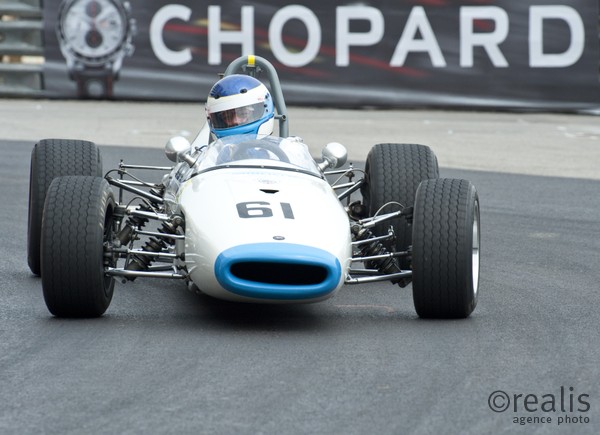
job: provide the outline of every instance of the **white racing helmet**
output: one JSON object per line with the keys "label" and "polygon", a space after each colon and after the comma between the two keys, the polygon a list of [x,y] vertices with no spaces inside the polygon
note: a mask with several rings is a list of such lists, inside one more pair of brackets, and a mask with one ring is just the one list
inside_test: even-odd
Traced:
{"label": "white racing helmet", "polygon": [[259,135],[269,135],[273,132],[274,114],[274,108],[271,96],[265,85],[255,78],[247,75],[236,74],[227,76],[218,81],[211,89],[206,104],[206,112],[210,129],[213,135],[218,138],[226,136],[253,133]]}

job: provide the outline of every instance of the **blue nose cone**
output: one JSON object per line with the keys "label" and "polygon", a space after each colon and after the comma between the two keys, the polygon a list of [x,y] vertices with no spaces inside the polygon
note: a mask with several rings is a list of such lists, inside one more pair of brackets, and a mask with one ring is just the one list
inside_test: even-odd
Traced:
{"label": "blue nose cone", "polygon": [[215,275],[220,285],[229,292],[246,297],[259,299],[282,300],[306,300],[323,297],[335,290],[340,282],[342,270],[339,260],[333,255],[321,249],[302,245],[281,243],[262,243],[236,246],[221,253],[215,263]]}

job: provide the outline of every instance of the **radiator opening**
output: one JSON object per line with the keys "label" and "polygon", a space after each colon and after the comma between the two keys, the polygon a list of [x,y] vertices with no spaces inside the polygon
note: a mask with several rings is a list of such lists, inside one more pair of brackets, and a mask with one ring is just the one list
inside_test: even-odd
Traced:
{"label": "radiator opening", "polygon": [[317,265],[295,264],[272,262],[261,262],[249,261],[247,262],[239,262],[232,265],[230,270],[235,277],[245,280],[260,283],[282,285],[317,285],[322,283],[327,279],[328,273],[327,268]]}

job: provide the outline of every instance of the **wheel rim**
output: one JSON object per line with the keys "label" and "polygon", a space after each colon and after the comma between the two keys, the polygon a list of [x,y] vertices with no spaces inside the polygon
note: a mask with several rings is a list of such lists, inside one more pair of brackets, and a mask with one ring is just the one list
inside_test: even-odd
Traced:
{"label": "wheel rim", "polygon": [[475,204],[473,224],[472,231],[472,283],[474,296],[477,296],[479,280],[480,252],[480,246],[479,223],[479,205],[476,200]]}
{"label": "wheel rim", "polygon": [[106,256],[106,248],[112,244],[114,236],[112,214],[112,209],[108,208],[106,212],[105,218],[104,229],[103,244],[104,258],[103,266],[104,282],[104,291],[106,296],[109,296],[111,290],[111,286],[114,279],[114,277],[110,276],[105,273],[108,267],[116,267],[117,258],[115,254],[110,257]]}

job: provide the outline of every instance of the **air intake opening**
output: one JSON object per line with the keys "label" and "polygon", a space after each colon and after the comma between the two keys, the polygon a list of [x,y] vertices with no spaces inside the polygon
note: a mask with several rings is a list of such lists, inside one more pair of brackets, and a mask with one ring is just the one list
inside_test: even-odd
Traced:
{"label": "air intake opening", "polygon": [[231,273],[239,279],[260,283],[282,285],[315,285],[320,284],[327,279],[328,272],[326,268],[316,265],[295,264],[272,262],[240,262],[231,265]]}

